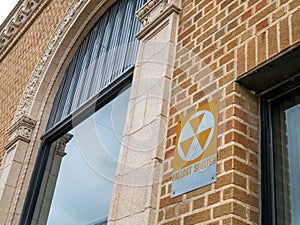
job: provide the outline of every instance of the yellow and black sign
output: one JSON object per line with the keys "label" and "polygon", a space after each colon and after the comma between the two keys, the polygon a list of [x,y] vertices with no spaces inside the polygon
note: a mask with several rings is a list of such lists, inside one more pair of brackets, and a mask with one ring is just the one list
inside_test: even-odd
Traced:
{"label": "yellow and black sign", "polygon": [[196,110],[190,113],[178,122],[177,133],[177,139],[176,148],[174,156],[173,172],[172,177],[172,192],[171,196],[174,197],[187,192],[214,182],[216,181],[217,148],[217,133],[219,106],[219,100],[214,100],[201,106]]}

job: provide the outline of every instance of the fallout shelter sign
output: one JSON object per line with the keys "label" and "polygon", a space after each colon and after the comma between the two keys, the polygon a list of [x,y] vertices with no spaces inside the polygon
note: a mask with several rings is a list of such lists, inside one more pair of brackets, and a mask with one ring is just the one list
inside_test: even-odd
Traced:
{"label": "fallout shelter sign", "polygon": [[216,180],[217,150],[217,134],[218,116],[219,100],[214,100],[201,106],[195,111],[192,112],[178,122],[177,133],[177,139],[176,148],[174,156],[173,172],[172,177],[172,188],[171,197],[177,196],[217,181]]}

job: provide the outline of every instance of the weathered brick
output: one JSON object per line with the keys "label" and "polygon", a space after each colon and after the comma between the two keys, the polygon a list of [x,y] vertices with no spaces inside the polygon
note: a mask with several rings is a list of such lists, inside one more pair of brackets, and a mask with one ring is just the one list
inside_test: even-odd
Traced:
{"label": "weathered brick", "polygon": [[241,17],[241,22],[245,21],[246,20],[250,17],[251,17],[253,13],[253,9],[252,8],[242,14]]}
{"label": "weathered brick", "polygon": [[245,62],[245,46],[241,46],[243,47],[238,48],[237,53],[237,72],[238,76],[244,73],[246,69]]}
{"label": "weathered brick", "polygon": [[229,31],[237,27],[238,25],[238,19],[236,19],[234,20],[228,24],[227,29],[227,31]]}
{"label": "weathered brick", "polygon": [[219,206],[214,207],[213,210],[213,218],[217,218],[222,216],[231,214],[232,212],[232,204],[230,201],[229,203],[223,204]]}
{"label": "weathered brick", "polygon": [[236,218],[232,217],[233,218],[227,218],[222,220],[222,225],[249,225],[249,223],[244,222]]}
{"label": "weathered brick", "polygon": [[176,216],[176,208],[174,205],[173,207],[167,208],[165,211],[165,218],[168,219]]}
{"label": "weathered brick", "polygon": [[280,49],[282,50],[287,48],[287,46],[288,48],[290,43],[289,36],[289,31],[288,18],[285,19],[281,21],[280,22]]}
{"label": "weathered brick", "polygon": [[292,29],[292,44],[296,43],[300,41],[300,9],[299,9],[292,15],[291,19]]}
{"label": "weathered brick", "polygon": [[193,25],[190,27],[178,36],[178,41],[180,41],[184,39],[190,35],[193,31],[195,31],[196,28],[195,25]]}
{"label": "weathered brick", "polygon": [[284,16],[285,12],[284,8],[279,8],[279,9],[275,11],[272,15],[272,22],[273,22],[279,19]]}
{"label": "weathered brick", "polygon": [[258,212],[251,210],[250,211],[250,221],[251,221],[258,224],[259,222],[259,217]]}
{"label": "weathered brick", "polygon": [[257,4],[255,6],[255,10],[256,12],[260,10],[265,7],[268,3],[268,0],[262,0]]}
{"label": "weathered brick", "polygon": [[176,219],[168,222],[166,222],[161,225],[180,225],[181,221],[180,223],[180,219]]}
{"label": "weathered brick", "polygon": [[227,84],[236,78],[234,72],[229,72],[231,73],[228,73],[220,79],[218,83],[219,85],[219,87],[221,87]]}
{"label": "weathered brick", "polygon": [[188,202],[184,203],[183,203],[179,205],[178,210],[178,215],[184,214],[188,212],[189,212],[190,208],[190,203]]}
{"label": "weathered brick", "polygon": [[206,14],[211,10],[213,9],[214,3],[215,2],[211,2],[209,5],[204,8],[204,13]]}
{"label": "weathered brick", "polygon": [[218,31],[215,33],[215,40],[217,40],[225,34],[225,27],[222,28]]}
{"label": "weathered brick", "polygon": [[277,26],[275,25],[270,28],[269,27],[268,34],[268,40],[269,56],[272,56],[278,52],[278,39]]}
{"label": "weathered brick", "polygon": [[249,26],[251,26],[257,23],[258,22],[262,19],[266,17],[275,10],[276,10],[276,4],[277,3],[273,2],[270,4],[258,13],[256,13],[254,17],[252,17],[249,21]]}
{"label": "weathered brick", "polygon": [[266,33],[264,32],[259,35],[258,34],[257,41],[257,58],[258,56],[257,60],[258,64],[259,64],[265,61],[266,59],[266,49],[267,45],[266,40]]}
{"label": "weathered brick", "polygon": [[192,215],[184,217],[184,221],[183,219],[184,225],[194,225],[194,224],[203,222],[207,221],[211,219],[210,213],[210,209],[204,211],[197,213],[196,213]]}
{"label": "weathered brick", "polygon": [[175,198],[166,197],[161,199],[160,202],[160,208],[164,208],[163,207],[171,205],[182,201],[182,194],[181,196],[173,197]]}
{"label": "weathered brick", "polygon": [[203,187],[202,187],[187,193],[187,198],[191,198],[196,196],[200,196],[202,194],[210,191],[211,189],[211,185],[207,185]]}
{"label": "weathered brick", "polygon": [[256,64],[256,52],[255,39],[253,39],[249,41],[247,45],[247,69],[249,70],[253,68]]}
{"label": "weathered brick", "polygon": [[289,5],[289,9],[290,11],[294,9],[299,6],[300,6],[300,2],[298,0],[294,0],[290,2]]}
{"label": "weathered brick", "polygon": [[198,199],[197,199],[193,201],[193,210],[196,209],[198,209],[204,207],[205,202],[205,198],[203,197]]}
{"label": "weathered brick", "polygon": [[207,205],[210,205],[220,202],[221,197],[220,192],[219,190],[218,192],[210,194],[211,195],[208,195]]}
{"label": "weathered brick", "polygon": [[164,218],[164,211],[162,210],[160,210],[158,214],[158,222],[162,221]]}
{"label": "weathered brick", "polygon": [[236,9],[227,16],[221,21],[221,26],[225,26],[225,25],[230,23],[230,22],[234,20],[242,13],[243,13],[244,9],[244,7],[242,4],[240,7]]}
{"label": "weathered brick", "polygon": [[220,59],[220,65],[222,65],[228,62],[234,58],[234,53],[232,50],[231,52],[227,54]]}
{"label": "weathered brick", "polygon": [[267,18],[263,20],[256,25],[256,31],[257,33],[268,26],[269,24],[269,18]]}
{"label": "weathered brick", "polygon": [[225,171],[234,170],[236,170],[254,178],[258,178],[258,171],[252,167],[236,159],[230,159],[224,163],[224,167]]}
{"label": "weathered brick", "polygon": [[226,130],[235,129],[236,129],[246,134],[247,134],[247,125],[242,123],[239,121],[235,119],[232,119],[226,122]]}

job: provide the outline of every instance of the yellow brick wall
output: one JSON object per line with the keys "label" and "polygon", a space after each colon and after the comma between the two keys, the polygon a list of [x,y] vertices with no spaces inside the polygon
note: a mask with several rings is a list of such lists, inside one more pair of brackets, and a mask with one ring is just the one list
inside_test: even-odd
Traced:
{"label": "yellow brick wall", "polygon": [[[183,0],[178,32],[176,61],[173,76],[172,96],[168,122],[169,126],[164,164],[164,170],[158,221],[162,225],[188,225],[197,224],[214,225],[259,224],[259,184],[260,180],[259,127],[259,98],[232,81],[246,72],[300,41],[300,0]],[[221,104],[219,116],[217,182],[174,198],[170,198],[172,169],[176,140],[177,120],[212,97],[219,97]],[[204,61],[208,67],[202,68],[198,66],[200,60]]]}
{"label": "yellow brick wall", "polygon": [[7,130],[11,124],[16,109],[28,80],[52,35],[56,27],[73,1],[71,0],[52,0],[36,19],[30,27],[10,51],[7,56],[0,61],[0,100],[1,104],[0,111],[0,165],[4,154],[4,148],[7,141]]}

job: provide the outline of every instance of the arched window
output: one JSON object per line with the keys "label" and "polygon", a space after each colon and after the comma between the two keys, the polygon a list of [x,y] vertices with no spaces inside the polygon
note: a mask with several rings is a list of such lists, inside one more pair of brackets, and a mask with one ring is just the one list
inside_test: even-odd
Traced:
{"label": "arched window", "polygon": [[91,30],[80,45],[69,65],[54,100],[46,131],[42,137],[43,141],[34,171],[22,219],[22,224],[62,224],[66,225],[87,224],[106,224],[120,148],[130,91],[130,85],[138,47],[138,43],[135,37],[140,25],[134,13],[147,1],[143,0],[119,0],[107,10]]}

